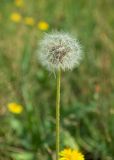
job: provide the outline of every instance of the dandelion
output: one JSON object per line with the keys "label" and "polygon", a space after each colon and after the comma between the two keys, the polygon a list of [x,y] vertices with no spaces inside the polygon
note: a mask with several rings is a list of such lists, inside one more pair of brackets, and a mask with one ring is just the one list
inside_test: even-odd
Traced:
{"label": "dandelion", "polygon": [[60,152],[60,159],[58,160],[85,160],[84,155],[82,153],[77,150],[68,149],[64,149],[64,150]]}
{"label": "dandelion", "polygon": [[60,70],[58,69],[66,70],[70,70],[72,69],[76,66],[78,66],[82,57],[81,54],[81,48],[78,41],[72,38],[69,34],[63,33],[53,33],[51,34],[46,34],[40,44],[40,50],[39,57],[40,61],[44,67],[45,66],[48,70]]}
{"label": "dandelion", "polygon": [[22,0],[15,0],[15,5],[18,7],[23,7],[24,5],[24,1]]}
{"label": "dandelion", "polygon": [[48,30],[49,26],[49,24],[48,23],[44,21],[40,21],[38,24],[38,28],[41,30],[46,31],[44,30]]}
{"label": "dandelion", "polygon": [[20,14],[15,12],[11,14],[10,18],[13,22],[18,23],[20,22],[22,18]]}
{"label": "dandelion", "polygon": [[13,102],[14,103],[9,103],[8,106],[7,106],[9,111],[15,114],[20,114],[23,110],[23,106],[22,106],[18,104]]}
{"label": "dandelion", "polygon": [[33,26],[35,23],[34,19],[31,17],[26,17],[24,22],[25,22],[26,25]]}
{"label": "dandelion", "polygon": [[[69,34],[56,32],[57,33],[47,34],[46,34],[40,44],[39,49],[39,59],[42,65],[46,67],[48,70],[57,72],[57,83],[56,102],[56,160],[59,160],[59,147],[60,139],[59,135],[60,131],[60,85],[61,75],[61,71],[70,70],[79,65],[81,58],[82,58],[81,53],[81,48],[78,41],[71,37]],[[71,160],[69,159],[60,159],[63,160]],[[73,158],[72,160],[74,160]],[[74,152],[73,153],[74,155]]]}

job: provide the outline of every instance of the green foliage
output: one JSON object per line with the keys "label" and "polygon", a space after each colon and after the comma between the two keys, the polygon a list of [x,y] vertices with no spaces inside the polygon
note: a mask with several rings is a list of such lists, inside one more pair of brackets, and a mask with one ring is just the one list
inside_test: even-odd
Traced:
{"label": "green foliage", "polygon": [[[40,65],[36,53],[36,49],[39,42],[43,35],[43,31],[37,28],[37,23],[34,27],[26,26],[23,19],[21,23],[15,23],[10,20],[11,13],[18,12],[23,16],[21,17],[31,16],[38,22],[43,20],[49,23],[49,30],[45,32],[57,29],[66,31],[71,33],[79,38],[84,50],[84,58],[82,63],[79,68],[69,72],[62,73],[61,104],[61,149],[68,147],[78,148],[85,152],[85,156],[89,152],[93,160],[113,160],[114,156],[114,125],[114,117],[113,86],[113,71],[114,65],[113,58],[114,46],[113,48],[114,36],[114,20],[114,4],[113,0],[91,1],[86,1],[82,0],[78,1],[72,0],[66,0],[56,1],[48,0],[36,1],[24,0],[25,4],[24,8],[16,7],[13,0],[1,0],[0,5],[0,127],[0,160],[30,160],[45,159],[49,160],[54,159],[55,153],[55,109],[56,81],[54,75],[49,73],[43,68]],[[22,113],[18,115],[9,112],[6,105],[11,102],[17,102],[22,105],[24,109]]]}

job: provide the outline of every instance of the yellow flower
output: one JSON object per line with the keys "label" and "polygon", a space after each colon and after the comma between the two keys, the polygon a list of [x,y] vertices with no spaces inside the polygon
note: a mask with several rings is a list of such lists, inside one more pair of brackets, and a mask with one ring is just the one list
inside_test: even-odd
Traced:
{"label": "yellow flower", "polygon": [[31,17],[26,17],[25,20],[25,24],[31,26],[33,26],[35,23],[34,19]]}
{"label": "yellow flower", "polygon": [[8,110],[13,113],[15,114],[19,114],[23,111],[23,107],[20,105],[16,103],[9,103],[8,106]]}
{"label": "yellow flower", "polygon": [[64,150],[60,152],[60,159],[58,160],[84,160],[85,159],[83,154],[80,152],[76,150],[68,149],[64,149]]}
{"label": "yellow flower", "polygon": [[15,0],[15,5],[18,7],[23,7],[24,5],[24,1],[22,0]]}
{"label": "yellow flower", "polygon": [[20,22],[22,17],[20,17],[22,16],[18,13],[15,12],[11,14],[10,18],[12,21],[17,23]]}
{"label": "yellow flower", "polygon": [[48,23],[44,21],[40,21],[38,24],[38,28],[41,30],[48,30],[49,26],[49,24]]}

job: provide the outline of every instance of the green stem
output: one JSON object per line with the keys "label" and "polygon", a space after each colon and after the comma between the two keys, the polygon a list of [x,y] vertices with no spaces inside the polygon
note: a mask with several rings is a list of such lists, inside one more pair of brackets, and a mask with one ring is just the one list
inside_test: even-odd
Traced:
{"label": "green stem", "polygon": [[59,145],[60,137],[59,138],[60,131],[60,84],[61,74],[61,70],[58,70],[57,75],[57,93],[56,97],[57,95],[56,100],[56,160],[59,160]]}

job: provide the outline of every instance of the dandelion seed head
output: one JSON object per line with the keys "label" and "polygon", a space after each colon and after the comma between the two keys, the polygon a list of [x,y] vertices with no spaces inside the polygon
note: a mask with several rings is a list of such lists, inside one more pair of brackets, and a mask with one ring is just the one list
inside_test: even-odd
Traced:
{"label": "dandelion seed head", "polygon": [[70,70],[79,65],[81,58],[82,60],[81,48],[79,42],[75,39],[73,38],[68,34],[67,33],[55,32],[56,33],[46,34],[43,39],[40,43],[39,50],[39,59],[43,66],[44,66],[49,70],[60,70],[58,69],[66,70]]}

